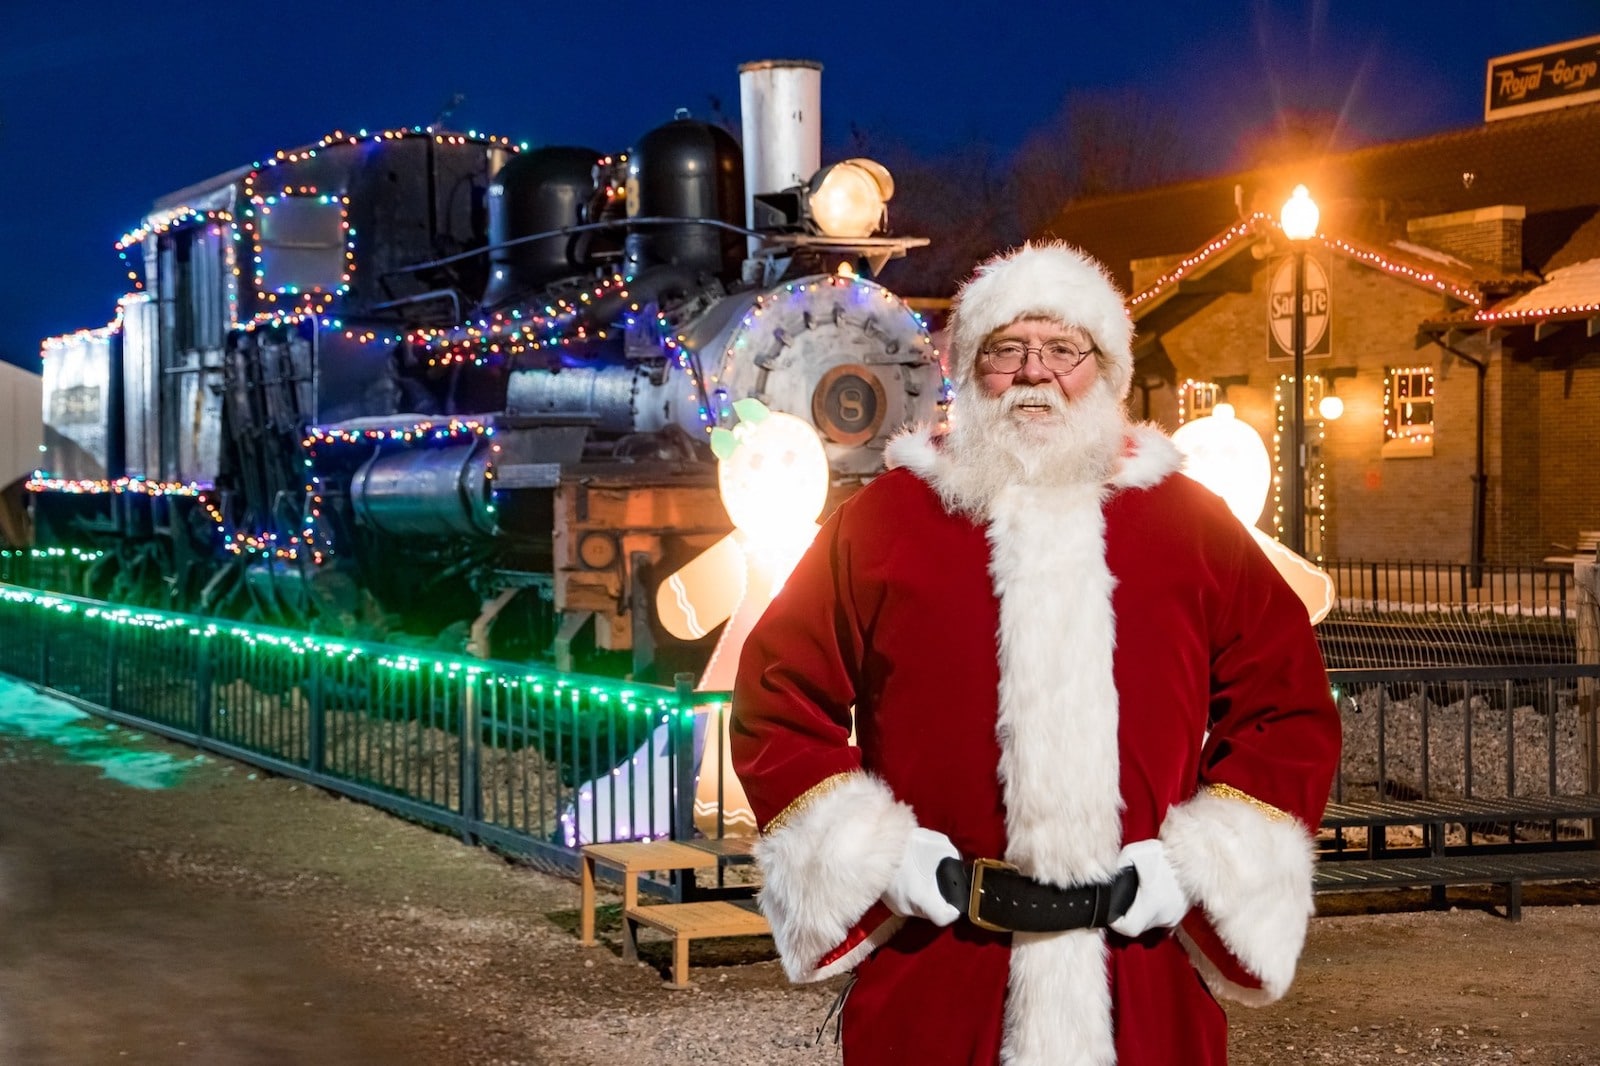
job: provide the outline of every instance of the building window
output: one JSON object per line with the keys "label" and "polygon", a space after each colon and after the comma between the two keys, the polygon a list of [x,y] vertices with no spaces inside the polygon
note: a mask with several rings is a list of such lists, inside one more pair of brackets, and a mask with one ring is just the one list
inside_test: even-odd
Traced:
{"label": "building window", "polygon": [[1186,379],[1179,390],[1179,425],[1184,423],[1212,415],[1221,397],[1221,389],[1216,383]]}
{"label": "building window", "polygon": [[1401,457],[1413,455],[1431,455],[1434,432],[1434,374],[1430,367],[1390,368],[1387,372],[1384,411],[1384,457]]}

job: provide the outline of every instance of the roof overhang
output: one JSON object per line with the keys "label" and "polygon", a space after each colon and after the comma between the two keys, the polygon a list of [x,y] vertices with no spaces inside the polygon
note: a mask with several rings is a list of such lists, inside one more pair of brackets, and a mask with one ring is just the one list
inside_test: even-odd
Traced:
{"label": "roof overhang", "polygon": [[[1271,253],[1285,251],[1291,246],[1274,217],[1258,213],[1216,236],[1179,262],[1178,266],[1129,299],[1130,314],[1141,333],[1158,335],[1189,317],[1223,293],[1251,292],[1254,275]],[[1447,302],[1463,307],[1482,308],[1485,298],[1481,287],[1474,282],[1439,269],[1435,265],[1388,250],[1371,248],[1329,233],[1321,233],[1304,243],[1307,248],[1324,250],[1385,273],[1401,281],[1443,296]]]}

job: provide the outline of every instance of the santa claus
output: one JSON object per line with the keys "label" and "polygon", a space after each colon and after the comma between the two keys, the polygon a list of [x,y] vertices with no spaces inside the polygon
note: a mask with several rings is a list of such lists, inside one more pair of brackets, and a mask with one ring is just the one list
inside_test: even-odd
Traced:
{"label": "santa claus", "polygon": [[1226,1061],[1226,1018],[1214,995],[1261,1004],[1285,994],[1297,963],[1311,909],[1312,840],[1338,759],[1340,724],[1304,607],[1221,500],[1180,473],[1178,452],[1156,427],[1129,425],[1122,405],[1130,383],[1132,328],[1120,295],[1098,264],[1066,245],[1028,246],[982,265],[956,298],[951,334],[957,393],[950,433],[910,432],[890,445],[891,469],[836,511],[747,641],[735,687],[731,743],[734,764],[762,826],[760,901],[791,979],[808,982],[855,970],[841,1014],[845,1061],[859,1063],[1011,1063],[1032,1066],[1202,1066]]}

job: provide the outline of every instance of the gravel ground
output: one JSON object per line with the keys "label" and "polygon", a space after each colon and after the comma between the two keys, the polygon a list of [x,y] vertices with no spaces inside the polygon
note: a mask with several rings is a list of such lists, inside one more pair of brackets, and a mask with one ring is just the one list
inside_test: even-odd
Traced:
{"label": "gravel ground", "polygon": [[[0,734],[0,1064],[88,1066],[101,1063],[523,1066],[527,1064],[833,1063],[838,1051],[814,1036],[840,984],[787,987],[765,938],[696,945],[691,991],[665,989],[668,944],[647,938],[640,964],[620,960],[615,899],[602,908],[601,947],[577,945],[576,885],[314,789],[123,731],[117,742],[144,755],[169,754],[180,767],[164,788],[131,788],[67,758],[60,745]],[[1417,910],[1421,895],[1323,898],[1294,992],[1279,1006],[1233,1012],[1232,1062],[1246,1066],[1288,1063],[1600,1064],[1600,886],[1528,889],[1524,922],[1511,924],[1488,910],[1489,893],[1452,892],[1453,911]]]}
{"label": "gravel ground", "polygon": [[[1390,698],[1375,686],[1344,694],[1340,701],[1343,723],[1345,788],[1370,794],[1379,778],[1380,718],[1385,772],[1390,780],[1420,792],[1426,786],[1433,795],[1461,795],[1467,792],[1469,767],[1472,793],[1485,796],[1538,795],[1550,793],[1552,754],[1556,792],[1581,794],[1587,787],[1581,752],[1580,717],[1570,692],[1557,693],[1554,715],[1534,705],[1532,692],[1517,691],[1508,712],[1501,693],[1492,702],[1484,695],[1453,699]],[[1423,736],[1427,739],[1427,766],[1423,767]]]}

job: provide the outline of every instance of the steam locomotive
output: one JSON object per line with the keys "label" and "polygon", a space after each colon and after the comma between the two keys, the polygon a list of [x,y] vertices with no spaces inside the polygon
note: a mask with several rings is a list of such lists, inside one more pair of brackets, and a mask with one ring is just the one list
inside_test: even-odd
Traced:
{"label": "steam locomotive", "polygon": [[740,67],[743,148],[727,130],[680,114],[617,154],[570,146],[526,147],[495,137],[425,128],[334,134],[171,194],[117,244],[133,285],[110,325],[44,342],[45,463],[31,484],[37,543],[103,549],[87,592],[106,598],[358,635],[422,634],[476,653],[659,677],[703,660],[715,635],[687,642],[665,633],[650,608],[661,579],[729,532],[707,440],[744,397],[809,421],[825,446],[837,498],[881,470],[883,446],[900,425],[937,418],[949,390],[927,328],[907,303],[870,279],[884,263],[925,241],[883,235],[892,178],[870,159],[820,166],[818,65],[778,61]]}

